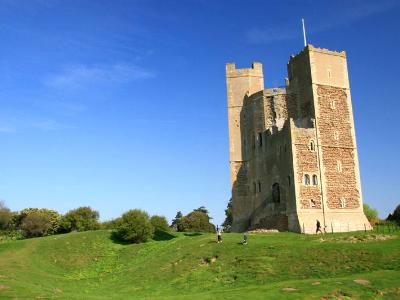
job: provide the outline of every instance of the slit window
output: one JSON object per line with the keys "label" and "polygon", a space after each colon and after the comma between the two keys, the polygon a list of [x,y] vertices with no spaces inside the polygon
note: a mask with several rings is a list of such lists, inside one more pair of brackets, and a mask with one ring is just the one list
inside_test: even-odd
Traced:
{"label": "slit window", "polygon": [[334,140],[339,140],[339,132],[338,131],[334,131]]}
{"label": "slit window", "polygon": [[291,185],[291,177],[289,176],[287,177],[288,183],[289,188]]}
{"label": "slit window", "polygon": [[314,141],[310,141],[310,149],[311,151],[315,151],[315,142]]}
{"label": "slit window", "polygon": [[261,183],[262,182],[258,181],[258,192],[261,192]]}
{"label": "slit window", "polygon": [[312,181],[313,185],[318,185],[318,179],[317,175],[313,175],[312,177]]}
{"label": "slit window", "polygon": [[253,182],[253,194],[256,194],[257,190],[257,187],[255,182]]}
{"label": "slit window", "polygon": [[310,176],[307,174],[305,174],[304,177],[304,184],[306,185],[310,185]]}
{"label": "slit window", "polygon": [[311,208],[315,208],[316,207],[316,203],[315,200],[311,199],[309,202],[309,207]]}
{"label": "slit window", "polygon": [[346,206],[346,199],[342,197],[340,199],[340,206],[341,208],[345,208]]}
{"label": "slit window", "polygon": [[262,141],[263,143],[262,138],[262,133],[258,133],[258,142],[260,147],[262,147]]}
{"label": "slit window", "polygon": [[342,172],[342,165],[341,161],[337,161],[337,170],[338,172]]}

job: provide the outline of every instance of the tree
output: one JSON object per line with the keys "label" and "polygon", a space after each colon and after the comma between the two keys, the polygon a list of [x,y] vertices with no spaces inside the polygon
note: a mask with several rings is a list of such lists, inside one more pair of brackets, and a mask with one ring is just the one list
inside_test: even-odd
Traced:
{"label": "tree", "polygon": [[154,228],[150,221],[149,215],[144,211],[137,209],[133,209],[123,214],[115,232],[115,237],[124,241],[134,243],[141,243],[151,239],[154,233]]}
{"label": "tree", "polygon": [[170,227],[174,229],[175,230],[177,230],[177,224],[178,224],[180,220],[183,216],[181,211],[178,211],[174,219],[172,220],[171,225]]}
{"label": "tree", "polygon": [[374,223],[376,223],[378,220],[378,214],[377,210],[372,208],[367,204],[363,204],[364,213],[367,218],[369,222]]}
{"label": "tree", "polygon": [[196,232],[212,232],[216,231],[214,225],[209,222],[210,219],[208,215],[202,211],[196,210],[193,211],[187,215],[181,218],[177,225],[177,227],[178,231],[182,231],[185,232],[189,231]]}
{"label": "tree", "polygon": [[169,228],[167,220],[164,216],[162,216],[155,215],[151,217],[150,221],[153,226],[155,231],[169,231]]}
{"label": "tree", "polygon": [[230,228],[232,225],[233,220],[232,211],[232,198],[228,201],[227,208],[225,209],[225,213],[226,217],[222,225],[223,225],[224,228]]}
{"label": "tree", "polygon": [[6,207],[3,201],[0,201],[0,231],[2,230],[6,230],[10,229],[12,222],[13,214],[10,209]]}
{"label": "tree", "polygon": [[63,232],[80,231],[95,230],[99,229],[100,225],[98,220],[99,218],[99,212],[94,210],[89,207],[81,207],[69,211],[62,217],[61,222],[60,231]]}
{"label": "tree", "polygon": [[394,221],[398,224],[400,225],[400,205],[398,205],[395,209],[393,213],[388,215],[387,220],[390,221]]}

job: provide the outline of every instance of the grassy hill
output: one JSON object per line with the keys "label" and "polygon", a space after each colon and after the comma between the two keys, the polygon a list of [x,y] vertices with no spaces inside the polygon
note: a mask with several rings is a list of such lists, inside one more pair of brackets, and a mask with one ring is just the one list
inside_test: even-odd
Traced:
{"label": "grassy hill", "polygon": [[183,234],[159,236],[156,241],[138,245],[124,245],[110,239],[110,232],[102,231],[75,233],[18,241],[0,243],[0,298],[27,299],[39,298],[76,299],[277,299],[351,299],[400,299],[400,234],[378,235],[358,233],[356,239],[353,234],[340,234],[320,236],[308,236],[290,233],[250,235],[248,245],[240,245],[242,236],[238,234],[224,234],[222,244],[215,243],[215,236],[210,234]]}

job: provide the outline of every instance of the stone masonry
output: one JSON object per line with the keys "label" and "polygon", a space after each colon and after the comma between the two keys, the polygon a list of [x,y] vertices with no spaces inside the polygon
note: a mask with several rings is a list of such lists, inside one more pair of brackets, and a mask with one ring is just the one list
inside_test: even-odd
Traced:
{"label": "stone masonry", "polygon": [[264,88],[263,70],[261,63],[253,63],[252,68],[236,69],[234,64],[226,64],[231,180],[232,191],[233,231],[240,231],[259,228],[285,230],[308,233],[315,233],[317,219],[327,231],[349,231],[362,230],[371,228],[363,212],[361,188],[354,124],[345,52],[336,52],[307,45],[299,54],[290,58],[288,65],[288,76],[285,88]]}

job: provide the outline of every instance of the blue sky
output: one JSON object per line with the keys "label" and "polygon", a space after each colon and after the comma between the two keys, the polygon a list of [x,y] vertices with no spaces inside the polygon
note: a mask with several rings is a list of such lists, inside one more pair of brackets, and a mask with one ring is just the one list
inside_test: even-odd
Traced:
{"label": "blue sky", "polygon": [[301,17],[305,17],[309,42],[315,46],[347,51],[364,198],[365,202],[378,209],[381,217],[386,216],[400,201],[398,150],[400,146],[398,117],[400,106],[398,93],[400,64],[398,55],[400,48],[400,1],[208,1],[202,0],[114,1],[0,0],[0,171],[0,197],[13,211],[28,207],[49,207],[63,213],[78,206],[89,205],[100,211],[102,220],[116,217],[130,208],[142,208],[153,214],[162,214],[172,219],[178,209],[185,213],[202,205],[208,208],[217,224],[223,221],[225,208],[230,195],[228,138],[225,77],[225,62],[236,62],[237,67],[247,67],[255,60],[264,63],[265,83],[267,87],[283,85],[288,57],[302,49]]}

